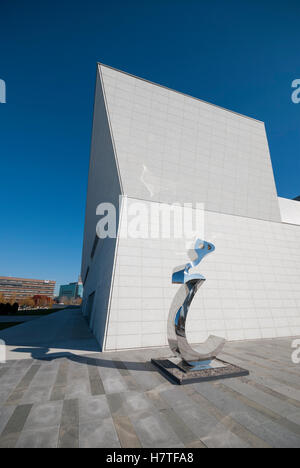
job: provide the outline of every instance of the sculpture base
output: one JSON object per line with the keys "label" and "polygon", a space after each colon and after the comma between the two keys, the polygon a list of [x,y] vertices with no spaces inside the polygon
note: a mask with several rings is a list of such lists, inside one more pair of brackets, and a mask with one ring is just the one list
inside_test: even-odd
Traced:
{"label": "sculpture base", "polygon": [[167,378],[174,383],[181,385],[185,384],[201,382],[222,379],[245,376],[249,375],[249,371],[224,361],[218,359],[214,359],[210,361],[199,361],[192,363],[194,366],[188,366],[179,358],[173,358],[175,357],[167,359],[151,359],[151,361],[163,374]]}

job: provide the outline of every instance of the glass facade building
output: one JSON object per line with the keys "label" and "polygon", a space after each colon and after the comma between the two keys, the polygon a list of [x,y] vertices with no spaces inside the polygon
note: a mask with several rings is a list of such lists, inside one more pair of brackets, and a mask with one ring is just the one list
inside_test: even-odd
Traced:
{"label": "glass facade building", "polygon": [[70,284],[60,286],[59,294],[59,298],[63,298],[64,297],[70,299],[75,299],[79,297],[82,298],[83,292],[83,286],[81,281],[77,281],[79,282],[68,283]]}

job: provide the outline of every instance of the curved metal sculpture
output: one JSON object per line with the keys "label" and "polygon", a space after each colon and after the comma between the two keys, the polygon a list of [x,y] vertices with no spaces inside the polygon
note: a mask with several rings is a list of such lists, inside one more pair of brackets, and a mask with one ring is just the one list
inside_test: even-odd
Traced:
{"label": "curved metal sculpture", "polygon": [[208,338],[206,342],[199,346],[197,352],[192,348],[187,341],[185,329],[188,312],[193,299],[197,291],[201,287],[205,280],[204,276],[200,274],[190,274],[189,270],[193,267],[197,266],[205,256],[215,250],[215,246],[208,242],[197,239],[194,250],[196,254],[196,258],[185,265],[176,268],[172,276],[172,283],[183,284],[179,290],[174,299],[170,309],[168,321],[168,340],[170,348],[177,356],[181,357],[184,365],[188,368],[192,369],[196,367],[199,362],[206,361],[210,361],[216,358],[216,356],[224,347],[226,340],[212,335]]}

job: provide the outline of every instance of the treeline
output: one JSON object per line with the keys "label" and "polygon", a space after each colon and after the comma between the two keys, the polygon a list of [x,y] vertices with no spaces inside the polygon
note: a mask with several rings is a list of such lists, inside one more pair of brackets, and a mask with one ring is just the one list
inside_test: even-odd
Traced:
{"label": "treeline", "polygon": [[0,303],[0,315],[12,315],[17,313],[19,308],[18,302],[17,304],[16,302],[12,304],[8,303]]}
{"label": "treeline", "polygon": [[81,305],[82,301],[82,299],[81,297],[73,298],[69,298],[64,296],[60,298],[60,303],[62,303],[66,305]]}
{"label": "treeline", "polygon": [[36,295],[32,297],[20,298],[16,298],[16,296],[8,297],[10,298],[6,297],[1,293],[0,294],[0,304],[4,304],[6,307],[9,303],[12,306],[16,307],[17,306],[13,305],[17,303],[20,309],[30,309],[42,307],[51,307],[53,303],[53,299],[49,297],[41,295]]}

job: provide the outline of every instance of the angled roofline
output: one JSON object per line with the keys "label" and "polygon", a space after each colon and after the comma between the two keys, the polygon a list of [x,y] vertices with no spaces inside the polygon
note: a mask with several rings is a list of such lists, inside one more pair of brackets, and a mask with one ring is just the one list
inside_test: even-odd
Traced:
{"label": "angled roofline", "polygon": [[97,65],[99,65],[105,67],[132,77],[151,84],[168,90],[182,95],[196,100],[215,107],[234,114],[257,122],[262,124],[265,125],[264,121],[257,119],[254,118],[223,107],[216,104],[211,103],[202,99],[192,96],[188,94],[160,84],[149,80],[124,71],[98,61],[97,60]]}

